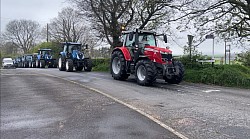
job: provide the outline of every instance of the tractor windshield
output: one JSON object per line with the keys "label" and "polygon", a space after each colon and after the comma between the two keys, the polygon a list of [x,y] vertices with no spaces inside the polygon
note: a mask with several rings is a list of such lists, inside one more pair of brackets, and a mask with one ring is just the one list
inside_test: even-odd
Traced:
{"label": "tractor windshield", "polygon": [[155,46],[156,46],[156,42],[155,39],[154,34],[139,34],[139,46],[140,44],[144,46],[146,45]]}
{"label": "tractor windshield", "polygon": [[31,55],[27,55],[26,58],[28,60],[32,59],[32,56]]}
{"label": "tractor windshield", "polygon": [[41,51],[41,54],[44,55],[50,55],[51,52],[49,51]]}
{"label": "tractor windshield", "polygon": [[79,50],[80,52],[81,48],[81,45],[70,45],[69,44],[68,49],[70,53],[74,51],[72,50]]}

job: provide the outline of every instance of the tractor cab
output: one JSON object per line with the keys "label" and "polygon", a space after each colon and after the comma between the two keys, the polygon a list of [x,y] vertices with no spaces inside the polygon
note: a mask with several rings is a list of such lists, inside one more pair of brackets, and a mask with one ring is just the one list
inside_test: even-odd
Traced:
{"label": "tractor cab", "polygon": [[[82,71],[83,67],[85,71],[91,71],[92,69],[92,62],[90,58],[91,57],[85,57],[84,53],[81,51],[84,49],[82,44],[81,43],[73,42],[64,42],[62,43],[63,51],[59,53],[58,67],[60,71],[62,71],[66,70],[67,71],[73,71],[73,69],[76,69],[76,71]],[[87,45],[85,45],[86,50],[87,49]]]}
{"label": "tractor cab", "polygon": [[56,59],[52,56],[52,49],[48,49],[44,48],[43,49],[39,49],[36,58],[35,66],[33,67],[41,68],[45,68],[46,66],[51,67],[55,67],[53,68],[57,67],[57,63]]}
{"label": "tractor cab", "polygon": [[72,43],[66,42],[68,43],[62,43],[63,47],[63,52],[65,52],[71,54],[73,54],[71,53],[75,50],[76,51],[81,51],[82,44],[80,43]]}
{"label": "tractor cab", "polygon": [[162,48],[158,47],[156,36],[157,37],[163,36],[163,39],[166,44],[167,42],[167,38],[165,34],[162,34],[158,35],[154,32],[153,31],[141,30],[136,29],[135,31],[123,31],[122,33],[123,43],[123,47],[124,47],[129,50],[129,53],[132,58],[131,59],[136,62],[137,61],[141,58],[139,57],[147,57],[151,60],[161,64],[166,63],[171,63],[172,59],[172,51],[167,48]]}

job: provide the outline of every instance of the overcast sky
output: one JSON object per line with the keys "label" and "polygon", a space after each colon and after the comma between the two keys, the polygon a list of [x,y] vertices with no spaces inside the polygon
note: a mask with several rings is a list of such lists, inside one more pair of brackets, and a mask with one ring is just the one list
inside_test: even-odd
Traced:
{"label": "overcast sky", "polygon": [[[57,16],[59,11],[60,12],[62,8],[69,6],[69,4],[65,1],[67,0],[0,0],[1,2],[1,31],[4,32],[6,24],[10,21],[16,19],[28,19],[33,20],[38,22],[43,26],[44,26],[51,21],[50,20]],[[189,33],[182,32],[177,35],[182,36],[182,37],[173,41],[172,42],[170,38],[168,44],[163,44],[168,46],[173,50],[173,54],[179,54],[177,55],[183,54],[183,50],[184,49],[180,48],[187,44],[187,36]],[[202,43],[198,49],[198,50],[204,54],[211,55],[212,55],[212,40],[206,40],[206,41]],[[224,51],[224,44],[222,40],[221,42],[223,43],[215,43],[215,55],[223,55]],[[233,53],[242,51],[240,49],[235,49],[231,52]],[[190,32],[192,31],[187,31]]]}
{"label": "overcast sky", "polygon": [[4,31],[5,29],[6,24],[10,21],[16,19],[28,19],[33,20],[38,22],[42,25],[46,25],[46,23],[49,23],[52,18],[57,17],[58,12],[60,12],[62,8],[68,6],[68,3],[64,0],[1,0],[1,31]]}

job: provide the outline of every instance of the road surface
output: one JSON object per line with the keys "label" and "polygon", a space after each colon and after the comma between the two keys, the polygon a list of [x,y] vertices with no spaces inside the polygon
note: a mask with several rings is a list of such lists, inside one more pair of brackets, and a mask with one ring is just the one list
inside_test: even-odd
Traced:
{"label": "road surface", "polygon": [[[28,73],[34,75],[34,77],[44,75],[48,81],[51,81],[50,77],[54,79],[69,81],[83,86],[84,87],[102,95],[110,96],[112,100],[119,100],[124,105],[132,106],[133,111],[140,111],[148,117],[153,117],[153,121],[167,126],[166,129],[172,130],[176,131],[176,135],[184,135],[185,138],[196,139],[246,139],[250,138],[250,90],[242,89],[237,89],[199,84],[183,83],[176,85],[171,85],[166,83],[161,80],[157,80],[157,82],[154,86],[148,87],[138,86],[133,76],[126,81],[120,81],[114,80],[109,73],[93,72],[63,72],[56,69],[16,69],[15,73],[10,70],[2,72],[2,77],[9,76],[12,74],[17,74]],[[71,83],[64,84],[67,86]]]}

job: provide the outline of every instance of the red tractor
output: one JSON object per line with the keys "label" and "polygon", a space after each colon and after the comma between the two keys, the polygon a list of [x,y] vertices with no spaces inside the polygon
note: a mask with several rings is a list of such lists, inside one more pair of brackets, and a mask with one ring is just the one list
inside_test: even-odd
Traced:
{"label": "red tractor", "polygon": [[133,31],[123,31],[122,34],[123,45],[121,47],[117,47],[112,51],[111,62],[110,66],[111,70],[112,77],[117,80],[125,80],[132,74],[134,74],[139,85],[151,85],[155,82],[157,78],[163,79],[167,82],[173,84],[177,84],[181,82],[183,78],[184,74],[184,67],[182,63],[172,59],[172,51],[167,48],[163,48],[157,47],[156,36],[163,36],[165,43],[168,41],[166,35],[156,35],[156,33],[151,31],[141,30],[137,29]]}

